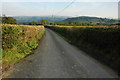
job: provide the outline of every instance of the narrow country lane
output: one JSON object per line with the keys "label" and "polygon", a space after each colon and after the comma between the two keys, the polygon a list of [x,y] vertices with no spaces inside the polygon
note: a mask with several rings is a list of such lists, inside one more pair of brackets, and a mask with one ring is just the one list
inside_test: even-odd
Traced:
{"label": "narrow country lane", "polygon": [[40,43],[40,46],[33,52],[35,53],[27,57],[21,61],[13,67],[13,71],[12,71],[8,73],[9,75],[5,78],[112,78],[117,77],[114,73],[113,71],[99,63],[95,60],[92,58],[88,56],[82,51],[78,49],[72,45],[67,42],[52,31],[48,29],[46,29],[46,35]]}

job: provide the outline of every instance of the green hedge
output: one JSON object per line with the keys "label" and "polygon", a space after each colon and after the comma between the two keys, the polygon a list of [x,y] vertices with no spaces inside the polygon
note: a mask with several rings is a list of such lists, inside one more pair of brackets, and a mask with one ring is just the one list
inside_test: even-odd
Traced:
{"label": "green hedge", "polygon": [[86,53],[90,55],[99,60],[105,64],[106,64],[112,68],[117,71],[120,71],[119,69],[120,65],[119,66],[120,62],[120,28],[106,28],[102,27],[104,28],[90,27],[61,27],[49,26],[45,26],[51,29],[60,34],[68,40],[73,44],[74,44],[80,48],[81,49],[85,51],[86,51]]}
{"label": "green hedge", "polygon": [[3,55],[2,53],[3,60],[2,58],[3,64],[3,68],[9,65],[9,64],[13,64],[17,62],[21,59],[25,57],[27,55],[31,53],[33,49],[35,49],[38,45],[38,40],[40,40],[44,34],[44,27],[42,26],[35,26],[19,25],[13,25],[6,24],[2,25],[2,41]]}

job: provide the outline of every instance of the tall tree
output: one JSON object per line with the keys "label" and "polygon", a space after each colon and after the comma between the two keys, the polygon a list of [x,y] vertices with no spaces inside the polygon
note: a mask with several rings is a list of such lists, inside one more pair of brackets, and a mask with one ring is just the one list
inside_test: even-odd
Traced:
{"label": "tall tree", "polygon": [[33,21],[32,23],[33,25],[37,25],[38,23],[38,21]]}
{"label": "tall tree", "polygon": [[41,20],[42,25],[50,24],[48,23],[50,22],[44,19]]}

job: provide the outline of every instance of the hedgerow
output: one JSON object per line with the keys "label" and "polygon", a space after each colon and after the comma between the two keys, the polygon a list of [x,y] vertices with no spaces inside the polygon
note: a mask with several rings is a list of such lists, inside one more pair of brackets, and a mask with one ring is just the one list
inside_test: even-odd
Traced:
{"label": "hedgerow", "polygon": [[33,52],[31,51],[34,49],[38,46],[38,40],[40,40],[44,34],[44,27],[42,26],[35,26],[21,25],[17,25],[3,24],[2,27],[2,47],[3,51],[2,56],[3,67],[5,67],[9,65],[9,64],[13,64],[17,62],[21,59],[23,58],[27,55]]}
{"label": "hedgerow", "polygon": [[118,27],[108,27],[110,26],[106,27],[104,26],[98,27],[92,26],[87,27],[83,26],[79,27],[73,27],[69,26],[71,27],[62,26],[64,27],[60,26],[45,26],[47,27],[58,33],[64,37],[70,42],[78,47],[82,50],[83,50],[88,54],[92,56],[98,60],[99,60],[103,63],[108,65],[109,66],[113,69],[120,72],[119,67],[120,67],[119,62],[120,64],[120,49],[119,51],[120,47],[120,28]]}

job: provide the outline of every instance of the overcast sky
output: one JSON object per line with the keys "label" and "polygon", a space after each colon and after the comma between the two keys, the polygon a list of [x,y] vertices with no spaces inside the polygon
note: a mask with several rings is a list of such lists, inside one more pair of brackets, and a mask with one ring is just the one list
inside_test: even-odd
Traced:
{"label": "overcast sky", "polygon": [[[0,0],[0,1],[5,2],[71,2],[73,0]],[[75,0],[78,2],[119,2],[119,0]]]}
{"label": "overcast sky", "polygon": [[[76,16],[74,17],[79,16],[96,16],[101,17],[114,18],[118,18],[118,0],[100,0],[102,1],[98,0],[75,0],[73,4],[72,4],[67,8],[64,10],[63,9],[73,1],[74,0],[5,0],[3,1],[2,2],[2,14],[5,14],[9,16],[53,16],[51,15],[60,16],[72,16],[70,17]],[[60,12],[62,10],[64,11]]]}

